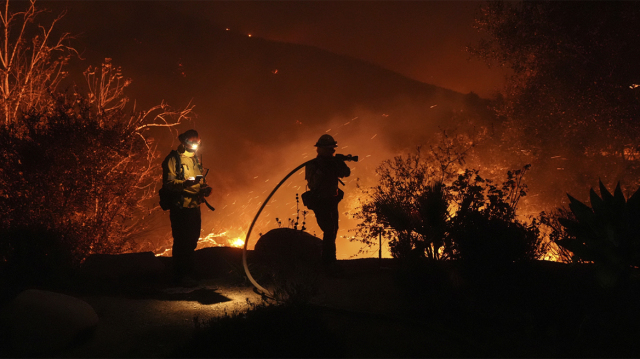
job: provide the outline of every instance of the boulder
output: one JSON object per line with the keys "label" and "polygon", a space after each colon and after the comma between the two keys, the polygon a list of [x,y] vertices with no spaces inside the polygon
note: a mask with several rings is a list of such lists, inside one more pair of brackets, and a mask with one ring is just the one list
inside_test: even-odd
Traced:
{"label": "boulder", "polygon": [[130,281],[134,279],[154,277],[160,276],[164,273],[165,267],[161,260],[155,256],[153,252],[142,252],[140,253],[129,253],[113,255],[105,254],[95,254],[88,257],[83,264],[81,272],[84,276],[93,279],[111,281],[123,280]]}
{"label": "boulder", "polygon": [[15,354],[20,356],[47,355],[53,354],[87,338],[92,334],[99,321],[97,314],[89,304],[77,298],[53,292],[31,289],[21,292],[10,304],[7,312],[4,316],[9,334],[9,339]]}
{"label": "boulder", "polygon": [[278,228],[270,231],[260,237],[255,246],[254,253],[256,260],[275,269],[288,271],[295,270],[302,267],[310,267],[318,265],[321,259],[322,245],[322,240],[306,232],[289,228]]}
{"label": "boulder", "polygon": [[224,247],[207,247],[195,251],[194,258],[194,268],[196,275],[202,278],[213,278],[225,276],[230,274],[244,276],[244,270],[242,266],[242,248]]}

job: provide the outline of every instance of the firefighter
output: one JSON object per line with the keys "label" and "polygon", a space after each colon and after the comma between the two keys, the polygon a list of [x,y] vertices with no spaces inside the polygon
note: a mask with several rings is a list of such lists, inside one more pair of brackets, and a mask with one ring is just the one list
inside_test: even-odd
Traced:
{"label": "firefighter", "polygon": [[309,208],[313,210],[318,224],[323,232],[322,261],[326,268],[336,268],[336,239],[338,227],[338,204],[344,196],[344,192],[338,188],[339,178],[348,177],[351,171],[344,161],[334,156],[337,143],[332,136],[325,134],[320,137],[315,145],[318,156],[305,166],[305,178],[310,191],[313,197],[313,203]]}
{"label": "firefighter", "polygon": [[170,218],[173,240],[173,246],[172,250],[174,278],[175,284],[187,287],[193,287],[198,284],[192,277],[195,250],[200,236],[201,228],[201,217],[200,204],[211,194],[212,190],[202,179],[202,168],[196,155],[196,151],[200,143],[200,138],[196,130],[191,129],[178,136],[180,143],[176,151],[172,151],[163,162],[163,187],[169,190],[176,198],[170,209]]}

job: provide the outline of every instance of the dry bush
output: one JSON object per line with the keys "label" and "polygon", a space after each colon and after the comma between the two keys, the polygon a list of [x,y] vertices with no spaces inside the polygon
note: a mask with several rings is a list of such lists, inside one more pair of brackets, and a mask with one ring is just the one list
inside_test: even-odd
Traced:
{"label": "dry bush", "polygon": [[0,125],[0,259],[1,265],[22,274],[29,268],[39,268],[47,262],[40,275],[55,267],[64,267],[76,264],[92,253],[116,253],[127,249],[131,238],[145,229],[142,221],[154,208],[147,201],[156,195],[156,186],[160,173],[157,159],[159,155],[148,132],[153,127],[170,127],[178,124],[190,114],[191,106],[176,112],[163,103],[147,111],[126,110],[127,99],[123,91],[132,82],[108,59],[98,68],[89,68],[84,74],[89,90],[65,94],[56,92],[57,83],[66,75],[63,67],[75,50],[68,45],[69,35],[54,36],[53,29],[62,14],[49,25],[36,25],[35,19],[41,12],[32,0],[25,11],[14,12],[7,1],[0,15],[4,30],[1,35],[0,66],[0,110],[3,121]]}
{"label": "dry bush", "polygon": [[365,191],[365,198],[355,218],[362,219],[356,238],[366,245],[376,245],[377,236],[384,232],[390,238],[389,243],[392,254],[395,258],[462,259],[477,263],[490,264],[537,259],[541,254],[540,238],[537,219],[527,223],[517,218],[516,211],[520,198],[526,195],[526,186],[522,179],[529,166],[507,173],[507,179],[500,185],[481,177],[478,170],[464,169],[464,157],[469,148],[464,140],[452,141],[445,134],[440,146],[431,148],[431,152],[425,155],[421,151],[384,162],[378,169],[379,185]]}

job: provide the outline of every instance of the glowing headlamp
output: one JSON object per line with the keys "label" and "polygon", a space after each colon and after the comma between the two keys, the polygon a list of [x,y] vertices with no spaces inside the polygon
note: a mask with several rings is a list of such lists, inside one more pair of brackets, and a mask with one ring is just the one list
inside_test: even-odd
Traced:
{"label": "glowing headlamp", "polygon": [[197,149],[200,143],[200,139],[195,139],[193,140],[189,140],[185,141],[185,144],[188,149],[195,150]]}

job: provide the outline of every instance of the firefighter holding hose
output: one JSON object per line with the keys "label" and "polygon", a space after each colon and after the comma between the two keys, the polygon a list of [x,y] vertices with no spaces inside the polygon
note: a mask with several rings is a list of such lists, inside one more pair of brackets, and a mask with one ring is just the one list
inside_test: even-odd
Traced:
{"label": "firefighter holding hose", "polygon": [[199,284],[190,276],[193,270],[194,254],[201,231],[201,217],[200,204],[211,194],[212,190],[205,182],[202,174],[203,170],[196,154],[197,149],[200,143],[200,137],[196,130],[191,129],[179,135],[180,146],[166,157],[162,165],[163,171],[163,188],[161,194],[161,206],[165,209],[169,209],[173,240],[172,256],[173,260],[174,280],[175,284],[185,287],[192,287]]}
{"label": "firefighter holding hose", "polygon": [[338,227],[338,203],[342,200],[344,193],[338,186],[340,179],[350,175],[350,168],[345,164],[345,156],[335,157],[335,150],[337,143],[332,136],[325,134],[320,137],[315,145],[317,149],[317,157],[305,165],[305,177],[309,190],[306,197],[305,205],[314,212],[318,224],[323,232],[322,261],[326,269],[332,273],[338,271],[336,255],[336,239]]}

